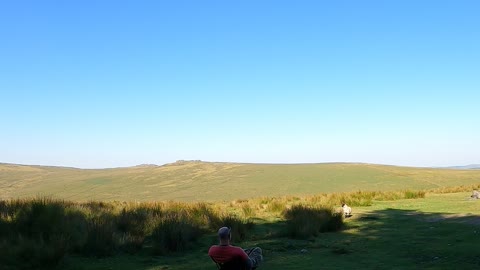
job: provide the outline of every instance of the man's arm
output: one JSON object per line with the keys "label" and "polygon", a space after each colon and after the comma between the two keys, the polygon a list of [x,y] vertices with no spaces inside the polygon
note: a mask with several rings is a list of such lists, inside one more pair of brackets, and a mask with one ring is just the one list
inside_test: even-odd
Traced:
{"label": "man's arm", "polygon": [[238,248],[238,253],[241,259],[245,262],[245,266],[247,270],[251,270],[253,266],[253,263],[244,250],[240,248]]}

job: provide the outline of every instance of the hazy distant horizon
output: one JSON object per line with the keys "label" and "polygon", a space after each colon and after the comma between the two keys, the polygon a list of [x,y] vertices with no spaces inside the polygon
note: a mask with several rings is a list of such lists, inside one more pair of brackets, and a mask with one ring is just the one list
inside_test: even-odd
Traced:
{"label": "hazy distant horizon", "polygon": [[31,164],[11,162],[0,161],[0,164],[5,164],[27,166],[35,166],[56,167],[60,167],[80,169],[103,169],[124,168],[140,166],[162,166],[179,162],[195,162],[218,163],[229,163],[248,164],[271,165],[282,165],[323,164],[369,164],[375,165],[396,166],[403,167],[426,168],[456,168],[467,167],[471,166],[480,167],[480,163],[460,164],[449,165],[439,166],[419,166],[407,165],[395,164],[375,163],[367,162],[345,161],[337,161],[315,162],[294,162],[286,163],[258,162],[224,161],[217,161],[195,160],[177,160],[172,162],[162,163],[141,163],[129,165],[122,166],[106,167],[83,167],[72,165],[46,164]]}
{"label": "hazy distant horizon", "polygon": [[153,1],[140,3],[135,1],[33,1],[2,2],[0,10],[0,75],[0,110],[2,129],[0,133],[0,160],[14,163],[59,165],[86,168],[106,168],[132,166],[144,163],[165,164],[179,159],[258,163],[286,163],[355,162],[421,167],[440,167],[480,163],[480,157],[480,105],[480,68],[479,1],[331,1],[280,2],[276,1],[200,2]]}

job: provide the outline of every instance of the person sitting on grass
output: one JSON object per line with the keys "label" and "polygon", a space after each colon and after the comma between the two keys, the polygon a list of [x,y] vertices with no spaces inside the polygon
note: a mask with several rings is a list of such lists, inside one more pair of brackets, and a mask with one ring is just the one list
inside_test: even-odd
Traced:
{"label": "person sitting on grass", "polygon": [[237,262],[242,267],[248,270],[257,268],[259,264],[263,261],[262,250],[258,247],[248,249],[244,249],[230,244],[231,238],[231,229],[227,227],[223,227],[218,230],[219,245],[215,245],[211,246],[207,254],[216,262],[220,269],[224,269],[221,266],[233,262]]}

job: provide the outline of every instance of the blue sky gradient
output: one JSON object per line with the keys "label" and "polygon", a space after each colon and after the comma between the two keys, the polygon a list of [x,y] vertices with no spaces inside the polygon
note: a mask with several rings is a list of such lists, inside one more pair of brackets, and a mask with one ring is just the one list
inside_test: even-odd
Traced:
{"label": "blue sky gradient", "polygon": [[197,159],[209,161],[280,163],[331,162],[360,162],[417,166],[444,166],[480,163],[480,15],[480,2],[474,1],[23,1],[0,2],[0,162],[69,166],[91,168],[127,166],[145,163],[163,164],[180,159]]}

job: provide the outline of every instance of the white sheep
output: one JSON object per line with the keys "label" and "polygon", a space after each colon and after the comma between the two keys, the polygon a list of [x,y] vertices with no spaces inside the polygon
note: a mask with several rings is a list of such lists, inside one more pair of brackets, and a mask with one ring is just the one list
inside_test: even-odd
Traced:
{"label": "white sheep", "polygon": [[480,199],[480,192],[476,190],[474,190],[471,196],[471,198],[478,199]]}
{"label": "white sheep", "polygon": [[342,205],[344,215],[346,216],[344,217],[351,217],[352,215],[352,211],[351,207],[350,207],[344,203]]}

